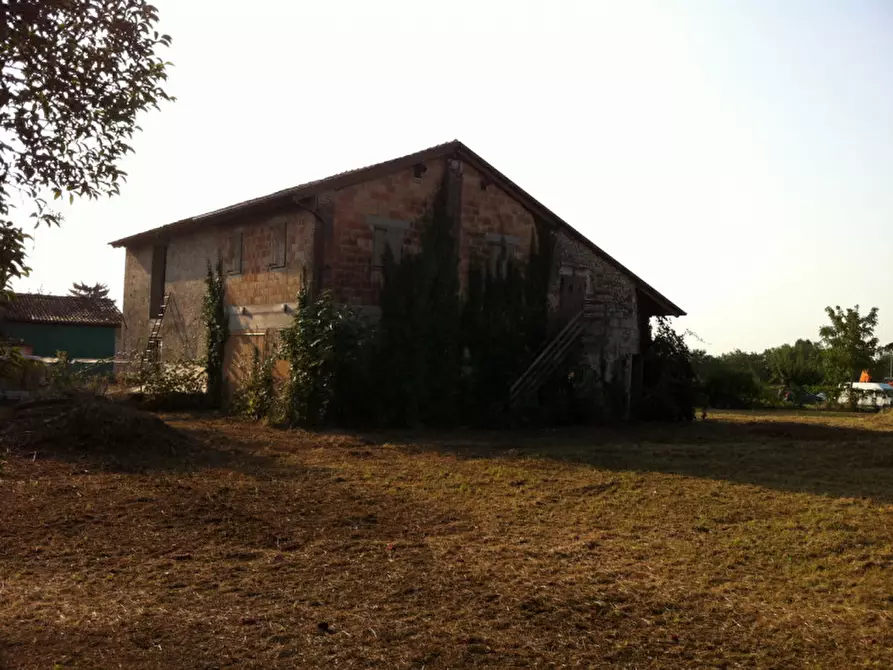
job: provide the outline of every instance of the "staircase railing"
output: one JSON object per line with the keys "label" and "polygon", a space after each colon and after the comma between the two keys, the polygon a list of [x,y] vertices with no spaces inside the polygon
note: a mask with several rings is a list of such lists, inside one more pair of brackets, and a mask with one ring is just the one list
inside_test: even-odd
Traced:
{"label": "staircase railing", "polygon": [[558,367],[565,359],[570,348],[582,335],[584,328],[584,317],[581,309],[541,350],[530,365],[514,383],[510,388],[509,401],[509,407],[514,408],[522,401],[537,391],[544,382]]}

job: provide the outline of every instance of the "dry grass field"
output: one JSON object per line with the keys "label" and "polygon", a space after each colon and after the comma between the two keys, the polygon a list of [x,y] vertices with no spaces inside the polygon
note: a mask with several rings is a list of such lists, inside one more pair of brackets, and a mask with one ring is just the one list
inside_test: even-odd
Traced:
{"label": "dry grass field", "polygon": [[893,663],[893,421],[886,417],[727,413],[693,425],[480,433],[314,434],[284,431],[199,415],[164,417],[188,438],[175,453],[156,450],[143,427],[133,435],[133,454],[78,451],[40,444],[9,448],[0,476],[0,668],[463,668],[892,667]]}

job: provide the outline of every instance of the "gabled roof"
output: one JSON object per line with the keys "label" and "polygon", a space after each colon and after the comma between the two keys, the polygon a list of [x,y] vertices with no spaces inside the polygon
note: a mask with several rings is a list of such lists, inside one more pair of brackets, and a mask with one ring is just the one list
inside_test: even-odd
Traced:
{"label": "gabled roof", "polygon": [[111,242],[112,247],[126,247],[191,231],[200,226],[222,222],[250,211],[279,206],[319,194],[324,191],[337,190],[409,168],[416,164],[439,158],[453,157],[466,161],[522,203],[534,214],[560,229],[586,246],[608,263],[632,279],[643,293],[649,298],[668,316],[683,316],[685,312],[605,252],[588,238],[559,217],[461,142],[456,140],[381,163],[336,174],[327,178],[309,182],[197,216],[191,217]]}
{"label": "gabled roof", "polygon": [[17,293],[6,303],[0,306],[0,319],[8,322],[54,324],[65,325],[118,326],[122,321],[122,314],[111,299],[98,298]]}

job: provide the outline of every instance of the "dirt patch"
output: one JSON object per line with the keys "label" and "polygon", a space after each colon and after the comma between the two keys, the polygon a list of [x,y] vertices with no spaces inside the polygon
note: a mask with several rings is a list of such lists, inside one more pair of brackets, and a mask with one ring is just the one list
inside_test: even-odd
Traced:
{"label": "dirt patch", "polygon": [[0,441],[12,451],[25,451],[43,455],[51,454],[71,456],[98,457],[116,460],[127,459],[142,455],[147,457],[174,456],[193,447],[193,440],[154,415],[127,405],[92,396],[74,395],[31,401],[15,407],[0,431]]}

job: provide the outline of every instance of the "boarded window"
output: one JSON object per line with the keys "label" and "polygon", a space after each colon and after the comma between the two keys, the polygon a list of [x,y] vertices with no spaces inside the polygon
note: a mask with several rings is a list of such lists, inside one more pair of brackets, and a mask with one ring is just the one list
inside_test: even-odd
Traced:
{"label": "boarded window", "polygon": [[167,247],[163,245],[153,246],[153,250],[150,282],[149,319],[157,318],[159,316],[164,299]]}
{"label": "boarded window", "polygon": [[240,274],[242,270],[243,236],[242,232],[233,232],[228,236],[227,241],[224,258],[224,269],[227,274]]}
{"label": "boarded window", "polygon": [[404,230],[398,228],[380,227],[375,227],[374,232],[373,255],[373,271],[379,271],[383,268],[386,249],[390,249],[393,259],[397,263],[401,262],[402,255],[402,250],[404,238]]}
{"label": "boarded window", "polygon": [[487,259],[489,275],[493,277],[504,278],[507,276],[509,263],[515,259],[518,245],[511,241],[505,239],[501,241],[492,241],[488,243],[488,255]]}
{"label": "boarded window", "polygon": [[274,223],[271,227],[271,255],[270,268],[284,268],[286,264],[287,232],[287,225],[285,221],[278,223]]}

